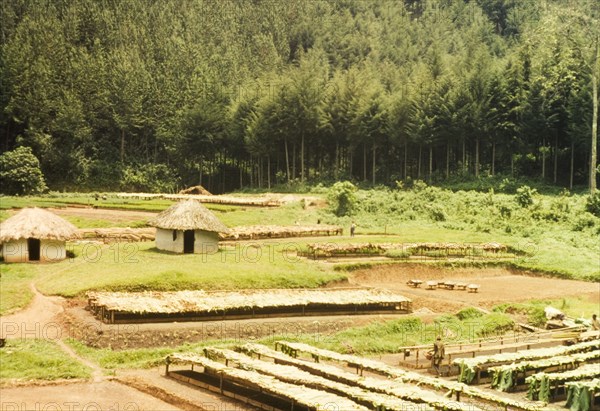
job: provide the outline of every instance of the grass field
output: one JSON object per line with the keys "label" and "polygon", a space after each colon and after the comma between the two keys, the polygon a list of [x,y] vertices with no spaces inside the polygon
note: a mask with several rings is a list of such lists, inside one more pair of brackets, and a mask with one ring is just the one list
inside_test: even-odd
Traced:
{"label": "grass field", "polygon": [[66,341],[74,350],[79,355],[100,365],[101,367],[109,372],[119,369],[140,369],[154,367],[163,364],[166,356],[175,352],[180,352],[201,351],[203,347],[209,346],[230,347],[234,345],[236,341],[230,340],[212,341],[194,344],[188,344],[182,345],[176,348],[145,348],[116,351],[106,348],[91,348],[74,339]]}
{"label": "grass field", "polygon": [[29,286],[30,282],[37,277],[39,266],[22,264],[0,264],[0,315],[4,315],[10,312],[25,306],[30,302],[33,297],[33,293]]}
{"label": "grass field", "polygon": [[46,380],[85,378],[91,378],[91,370],[70,357],[53,342],[49,340],[29,339],[19,339],[15,340],[7,340],[5,348],[0,349],[0,380],[14,379],[24,381],[41,379]]}
{"label": "grass field", "polygon": [[292,288],[318,287],[332,281],[343,279],[344,275],[303,259],[299,259],[287,252],[294,249],[285,245],[267,244],[259,246],[244,244],[233,246],[229,250],[207,255],[190,254],[180,255],[158,251],[152,243],[116,243],[111,245],[81,245],[76,247],[74,251],[77,257],[44,267],[44,274],[40,274],[36,282],[38,289],[45,294],[56,294],[68,297],[80,295],[89,290],[123,291],[205,289]]}

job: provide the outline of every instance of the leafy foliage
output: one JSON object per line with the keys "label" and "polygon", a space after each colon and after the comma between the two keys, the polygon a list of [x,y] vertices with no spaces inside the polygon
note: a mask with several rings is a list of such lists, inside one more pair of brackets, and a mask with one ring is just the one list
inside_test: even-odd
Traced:
{"label": "leafy foliage", "polygon": [[525,185],[521,187],[516,190],[516,195],[515,199],[518,204],[522,207],[530,207],[533,203],[533,197],[537,192],[537,190]]}
{"label": "leafy foliage", "polygon": [[600,217],[600,192],[596,192],[588,196],[586,200],[586,210],[590,213],[597,217]]}
{"label": "leafy foliage", "polygon": [[42,193],[47,189],[41,169],[39,161],[32,151],[30,147],[19,147],[12,151],[8,151],[0,155],[0,185],[3,194],[14,195],[26,195]]}
{"label": "leafy foliage", "polygon": [[347,181],[335,183],[328,193],[328,199],[334,213],[338,216],[344,216],[351,215],[356,207],[357,200],[355,195],[357,188],[351,183]]}
{"label": "leafy foliage", "polygon": [[144,192],[159,193],[172,192],[176,189],[178,180],[172,169],[162,164],[147,164],[139,166],[129,166],[124,169],[120,184],[122,190],[133,192]]}
{"label": "leafy foliage", "polygon": [[[596,163],[586,154],[597,145],[592,126],[599,8],[597,2],[558,0],[547,6],[543,0],[517,2],[513,0],[390,2],[357,0],[307,2],[303,0],[285,2],[196,1],[182,8],[178,0],[125,2],[2,1],[0,128],[3,130],[3,150],[29,146],[40,161],[50,188],[118,189],[124,173],[123,187],[158,188],[201,183],[212,192],[345,180],[373,185],[424,179],[428,184],[459,183],[486,191],[498,174],[507,179],[502,192],[513,192],[518,176],[570,187],[596,182]],[[164,166],[166,180],[154,187],[141,181],[142,167]]]}

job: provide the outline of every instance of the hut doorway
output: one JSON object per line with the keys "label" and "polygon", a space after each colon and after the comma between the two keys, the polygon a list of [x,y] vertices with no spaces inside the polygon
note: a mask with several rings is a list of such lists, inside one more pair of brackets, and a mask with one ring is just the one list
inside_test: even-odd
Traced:
{"label": "hut doorway", "polygon": [[195,234],[194,230],[185,230],[184,233],[184,253],[194,253]]}
{"label": "hut doorway", "polygon": [[40,259],[40,246],[41,244],[40,239],[30,238],[27,240],[28,246],[28,257],[29,261],[39,261]]}

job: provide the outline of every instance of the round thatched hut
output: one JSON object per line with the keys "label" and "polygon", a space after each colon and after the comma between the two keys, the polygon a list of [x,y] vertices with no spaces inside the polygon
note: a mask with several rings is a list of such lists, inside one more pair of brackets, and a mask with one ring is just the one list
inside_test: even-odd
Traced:
{"label": "round thatched hut", "polygon": [[194,200],[187,200],[175,204],[157,215],[149,224],[156,227],[156,245],[158,249],[179,253],[215,253],[218,248],[219,233],[226,233],[230,230],[211,212],[198,201]]}
{"label": "round thatched hut", "polygon": [[0,224],[0,244],[2,244],[2,254],[5,262],[52,261],[58,261],[66,258],[66,240],[76,237],[77,229],[71,223],[48,211],[38,208],[25,208],[15,215],[9,218]]}

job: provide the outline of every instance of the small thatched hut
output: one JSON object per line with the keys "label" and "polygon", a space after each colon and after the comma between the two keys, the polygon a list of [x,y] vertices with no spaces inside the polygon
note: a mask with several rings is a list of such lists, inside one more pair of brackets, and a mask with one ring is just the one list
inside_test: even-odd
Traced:
{"label": "small thatched hut", "polygon": [[179,253],[214,253],[218,247],[219,233],[228,233],[229,229],[217,219],[215,215],[211,212],[198,201],[194,200],[187,200],[175,204],[157,215],[149,224],[156,227],[156,245],[158,249]]}
{"label": "small thatched hut", "polygon": [[9,218],[0,224],[0,244],[2,244],[2,254],[5,262],[52,261],[58,261],[66,258],[66,240],[76,237],[77,229],[71,223],[48,211],[38,208],[25,208],[15,215]]}

